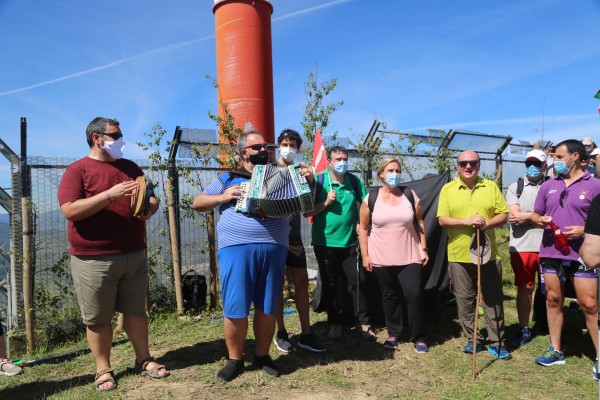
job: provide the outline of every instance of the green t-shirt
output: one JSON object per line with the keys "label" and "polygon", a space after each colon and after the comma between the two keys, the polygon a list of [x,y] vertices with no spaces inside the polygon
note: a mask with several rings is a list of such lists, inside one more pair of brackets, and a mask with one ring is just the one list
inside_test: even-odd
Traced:
{"label": "green t-shirt", "polygon": [[[468,189],[458,176],[455,180],[444,185],[440,193],[437,213],[437,217],[444,216],[455,218],[467,218],[478,213],[488,219],[499,214],[508,213],[508,208],[504,198],[498,186],[495,182],[479,177],[472,191]],[[470,249],[471,239],[474,229],[470,227],[448,228],[448,261],[470,263]],[[499,259],[494,228],[490,228],[486,230],[491,243],[491,259]]]}
{"label": "green t-shirt", "polygon": [[[356,202],[361,202],[368,193],[364,185],[360,179],[355,176],[355,179],[358,184],[357,188],[360,192],[360,197],[357,196],[348,173],[346,172],[344,182],[340,184],[331,181],[332,188],[336,191],[336,200],[326,208],[314,217],[314,221],[312,227],[312,241],[314,245],[333,247],[346,248],[352,246],[356,243],[356,226],[359,220],[359,215]],[[325,200],[330,189],[330,171],[328,169],[321,174],[324,175],[323,187],[317,190],[316,204],[323,202]]]}

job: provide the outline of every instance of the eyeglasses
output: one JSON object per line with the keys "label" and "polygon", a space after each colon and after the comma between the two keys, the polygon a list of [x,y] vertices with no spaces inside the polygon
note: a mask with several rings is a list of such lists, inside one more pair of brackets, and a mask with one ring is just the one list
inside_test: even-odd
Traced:
{"label": "eyeglasses", "polygon": [[267,149],[268,144],[266,143],[260,143],[262,144],[257,144],[249,145],[243,148],[243,149],[247,149],[251,148],[252,150],[259,151],[264,148],[265,149]]}
{"label": "eyeglasses", "polygon": [[464,168],[468,165],[472,166],[470,167],[475,167],[479,164],[479,160],[466,160],[464,161],[458,161],[457,163],[460,167]]}
{"label": "eyeglasses", "polygon": [[559,203],[561,207],[565,207],[563,205],[563,200],[566,199],[567,195],[568,195],[567,188],[565,188],[561,193],[559,199]]}
{"label": "eyeglasses", "polygon": [[116,133],[99,133],[99,135],[104,136],[108,136],[114,140],[117,140],[123,137],[123,134],[119,132],[114,132]]}
{"label": "eyeglasses", "polygon": [[525,166],[528,167],[533,166],[531,165],[538,167],[542,167],[542,164],[544,164],[540,161],[534,161],[526,160],[525,162]]}

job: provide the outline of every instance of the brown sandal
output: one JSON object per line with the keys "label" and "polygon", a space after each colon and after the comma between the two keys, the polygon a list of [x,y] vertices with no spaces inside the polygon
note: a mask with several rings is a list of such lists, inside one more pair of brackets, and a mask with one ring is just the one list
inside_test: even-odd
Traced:
{"label": "brown sandal", "polygon": [[[96,372],[95,377],[95,387],[97,391],[109,391],[114,390],[118,387],[114,378],[113,371],[111,368],[107,368],[100,371]],[[100,388],[100,386],[108,382],[112,383],[112,386],[111,386],[107,388]],[[111,375],[109,377],[98,381],[99,377],[108,373]]]}
{"label": "brown sandal", "polygon": [[[139,373],[144,374],[153,379],[161,379],[166,377],[170,375],[170,373],[167,369],[165,365],[158,365],[152,369],[147,369],[148,365],[152,362],[157,362],[153,357],[149,357],[139,362],[136,359],[135,368]],[[164,374],[159,374],[158,371],[162,369],[167,372]]]}

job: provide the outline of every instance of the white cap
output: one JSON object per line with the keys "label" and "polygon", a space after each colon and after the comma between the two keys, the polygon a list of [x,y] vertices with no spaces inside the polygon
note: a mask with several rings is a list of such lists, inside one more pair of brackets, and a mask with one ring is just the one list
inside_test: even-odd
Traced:
{"label": "white cap", "polygon": [[529,151],[526,155],[526,159],[533,158],[534,158],[542,162],[545,162],[546,160],[546,155],[543,151],[538,149],[536,149]]}
{"label": "white cap", "polygon": [[595,156],[600,155],[600,148],[595,148],[590,154],[590,156]]}
{"label": "white cap", "polygon": [[587,137],[583,138],[581,142],[582,142],[583,145],[590,145],[595,142],[594,141],[591,137]]}

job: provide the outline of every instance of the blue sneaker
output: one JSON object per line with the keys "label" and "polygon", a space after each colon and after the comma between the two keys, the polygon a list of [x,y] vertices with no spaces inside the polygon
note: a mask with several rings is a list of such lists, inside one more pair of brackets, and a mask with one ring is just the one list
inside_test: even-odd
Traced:
{"label": "blue sneaker", "polygon": [[[468,343],[462,348],[462,352],[469,354],[472,354],[473,352],[473,343],[472,341],[468,341]],[[476,348],[476,350],[478,353],[484,350],[485,350],[485,346],[481,343],[477,343]]]}
{"label": "blue sneaker", "polygon": [[498,358],[499,359],[505,359],[507,360],[512,358],[512,356],[505,346],[490,346],[488,349],[488,353]]}
{"label": "blue sneaker", "polygon": [[547,350],[542,356],[535,359],[535,363],[544,366],[561,365],[565,364],[565,357],[563,352],[557,351],[552,348]]}
{"label": "blue sneaker", "polygon": [[598,372],[598,359],[596,359],[594,363],[593,369],[594,377],[595,380],[598,380],[599,375]]}
{"label": "blue sneaker", "polygon": [[420,354],[427,353],[429,352],[429,348],[425,342],[423,341],[418,341],[414,343],[415,349],[415,351]]}
{"label": "blue sneaker", "polygon": [[522,328],[521,330],[513,340],[511,343],[515,348],[520,348],[524,346],[532,341],[532,336],[530,330],[526,327],[527,328]]}

